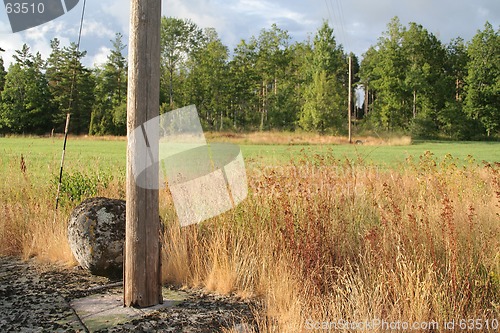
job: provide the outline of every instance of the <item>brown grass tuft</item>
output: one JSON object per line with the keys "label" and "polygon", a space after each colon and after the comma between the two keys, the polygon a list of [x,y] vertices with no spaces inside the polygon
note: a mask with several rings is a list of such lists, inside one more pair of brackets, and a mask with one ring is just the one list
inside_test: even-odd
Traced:
{"label": "brown grass tuft", "polygon": [[[229,142],[237,144],[268,144],[291,145],[320,144],[334,144],[341,145],[350,144],[347,136],[339,136],[323,135],[306,132],[279,132],[271,131],[269,132],[235,133],[231,132],[214,132],[206,133],[207,140],[213,142]],[[382,137],[364,136],[357,136],[352,138],[352,143],[375,146],[387,145],[392,146],[411,145],[412,141],[411,137],[407,136]]]}

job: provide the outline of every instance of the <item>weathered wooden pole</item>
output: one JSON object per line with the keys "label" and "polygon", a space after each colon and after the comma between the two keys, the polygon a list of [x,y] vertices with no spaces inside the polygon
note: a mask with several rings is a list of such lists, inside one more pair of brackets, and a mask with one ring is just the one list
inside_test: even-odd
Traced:
{"label": "weathered wooden pole", "polygon": [[[158,152],[152,149],[147,139],[147,133],[143,131],[147,148],[139,145],[141,140],[135,140],[131,133],[149,120],[159,116],[160,62],[160,40],[161,0],[131,0],[131,17],[129,45],[127,120],[128,143],[127,152],[126,209],[126,232],[124,264],[124,306],[147,307],[162,303],[161,282],[161,270],[159,204],[159,194],[158,189],[144,188],[145,186],[139,186],[133,173],[134,165],[144,165],[145,173],[140,176],[147,179],[150,184],[158,183],[159,174],[155,168],[146,168],[149,164],[147,159],[152,158],[157,160]],[[139,154],[139,149],[147,149],[152,150],[147,154]],[[137,161],[137,156],[146,156],[143,161]]]}

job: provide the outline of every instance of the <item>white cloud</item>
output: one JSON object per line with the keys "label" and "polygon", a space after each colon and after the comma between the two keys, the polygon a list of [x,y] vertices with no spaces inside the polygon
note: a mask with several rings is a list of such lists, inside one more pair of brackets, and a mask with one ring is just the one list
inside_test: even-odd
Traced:
{"label": "white cloud", "polygon": [[99,22],[93,19],[89,19],[91,20],[86,20],[83,26],[82,33],[82,37],[95,37],[106,38],[110,39],[114,37],[116,32],[111,28],[101,22]]}
{"label": "white cloud", "polygon": [[8,35],[4,33],[0,33],[0,47],[5,50],[5,52],[1,52],[0,55],[4,60],[4,65],[7,69],[14,60],[15,50],[21,49],[23,42],[21,35],[16,35],[12,36],[12,33],[8,34]]}
{"label": "white cloud", "polygon": [[92,57],[91,66],[100,66],[104,64],[107,60],[107,58],[111,51],[111,49],[107,47],[103,46],[102,46],[96,54]]}
{"label": "white cloud", "polygon": [[123,31],[128,33],[129,27],[130,6],[129,1],[117,0],[107,0],[101,2],[98,10],[108,15],[108,19],[110,18],[114,19],[109,21],[115,21],[115,27],[118,28],[116,32]]}
{"label": "white cloud", "polygon": [[[162,15],[190,19],[202,28],[211,27],[216,29],[224,43],[232,50],[241,39],[248,39],[259,34],[262,29],[268,29],[272,23],[277,23],[280,28],[288,31],[292,38],[297,41],[303,41],[320,27],[323,19],[329,19],[331,24],[335,29],[338,41],[343,44],[347,52],[352,51],[359,55],[375,44],[391,18],[398,15],[404,25],[411,21],[419,23],[446,42],[455,37],[460,36],[469,41],[478,29],[482,29],[487,19],[497,29],[500,23],[500,0],[443,0],[439,1],[423,0],[357,0],[353,1],[341,0],[319,0],[315,1],[287,0],[162,0]],[[130,7],[129,1],[119,0],[87,1],[81,49],[88,51],[87,62],[102,61],[105,49],[110,47],[110,41],[118,31],[122,33],[127,45]],[[25,41],[33,48],[46,52],[50,40],[56,37],[67,42],[77,40],[83,0],[79,5],[68,13],[49,23],[18,34],[12,34],[5,11],[0,11],[0,47],[10,51],[0,54],[8,64],[12,58],[13,50],[20,48]]]}
{"label": "white cloud", "polygon": [[67,31],[66,22],[57,20],[55,21],[51,21],[45,24],[35,27],[29,29],[23,32],[21,32],[28,41],[36,41],[45,40],[51,36],[56,35],[62,34],[62,33]]}
{"label": "white cloud", "polygon": [[344,14],[347,20],[351,19],[362,22],[367,26],[362,29],[355,29],[355,32],[347,34],[354,45],[358,45],[354,51],[360,55],[371,45],[375,44],[377,39],[386,28],[387,24],[393,16],[398,16],[404,26],[409,22],[415,22],[424,26],[427,30],[436,35],[446,44],[453,38],[460,36],[469,41],[478,29],[482,29],[486,20],[497,26],[500,22],[500,2],[496,0],[479,0],[475,1],[459,0],[440,0],[439,2],[427,0],[416,1],[402,0],[384,0],[374,1],[364,0],[362,1],[344,1]]}
{"label": "white cloud", "polygon": [[227,23],[232,20],[227,19],[231,16],[227,9],[227,4],[212,1],[196,0],[187,1],[179,0],[164,0],[162,3],[162,15],[190,19],[202,28],[213,27],[220,33],[227,28]]}

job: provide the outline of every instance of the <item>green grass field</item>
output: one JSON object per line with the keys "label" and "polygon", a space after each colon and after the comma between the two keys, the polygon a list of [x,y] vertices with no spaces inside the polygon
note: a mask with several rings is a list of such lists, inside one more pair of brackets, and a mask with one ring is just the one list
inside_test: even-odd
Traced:
{"label": "green grass field", "polygon": [[245,145],[241,146],[245,158],[250,159],[256,159],[260,160],[264,163],[274,163],[285,162],[302,155],[326,154],[330,153],[338,159],[361,160],[368,164],[390,167],[396,167],[410,156],[417,159],[427,151],[429,151],[435,155],[438,160],[442,159],[446,154],[450,154],[461,163],[465,162],[471,156],[478,162],[486,161],[491,162],[500,162],[500,143],[494,142],[419,142],[411,145],[399,146],[374,146],[352,145],[299,145],[295,146],[283,145]]}
{"label": "green grass field", "polygon": [[[367,164],[394,168],[401,164],[410,156],[416,159],[427,151],[433,153],[437,160],[441,160],[446,154],[450,154],[461,164],[470,161],[470,155],[478,164],[483,161],[492,162],[500,162],[500,142],[437,142],[429,141],[400,146],[329,145],[276,145],[248,144],[240,146],[247,163],[252,164],[275,165],[289,162],[290,160],[318,155],[330,154],[338,159],[348,159],[354,161],[362,161]],[[63,138],[17,138],[0,138],[0,170],[5,170],[19,165],[22,155],[26,164],[27,170],[36,177],[44,177],[50,174],[58,174],[63,142]],[[98,140],[87,138],[69,138],[66,153],[65,168],[69,172],[74,169],[82,170],[83,166],[93,170],[102,170],[116,172],[124,172],[125,168],[126,144],[125,140]]]}

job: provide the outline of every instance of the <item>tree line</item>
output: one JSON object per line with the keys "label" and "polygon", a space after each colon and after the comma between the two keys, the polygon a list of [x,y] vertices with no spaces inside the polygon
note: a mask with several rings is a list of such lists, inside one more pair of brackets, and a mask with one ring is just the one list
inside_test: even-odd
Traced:
{"label": "tree line", "polygon": [[[500,133],[500,30],[487,23],[468,43],[459,37],[445,44],[419,24],[413,23],[403,26],[397,17],[393,18],[376,44],[363,54],[361,62],[354,54],[348,54],[336,40],[333,30],[326,21],[307,41],[293,43],[290,34],[275,24],[247,40],[243,40],[230,52],[213,28],[202,29],[189,20],[163,16],[161,26],[161,113],[191,104],[196,104],[204,129],[213,131],[284,130],[299,130],[341,135],[347,132],[348,58],[352,57],[354,81],[351,88],[364,92],[363,100],[353,102],[353,121],[358,131],[399,131],[422,137],[446,137],[456,139],[473,139],[496,136]],[[121,34],[117,34],[106,62],[94,68],[87,68],[81,63],[86,54],[73,44],[62,48],[58,39],[50,41],[51,55],[44,60],[39,53],[32,54],[27,44],[17,51],[7,71],[0,57],[0,134],[12,133],[39,134],[63,130],[67,112],[72,114],[71,132],[75,134],[106,135],[126,135],[127,61],[123,54],[126,47]]]}

